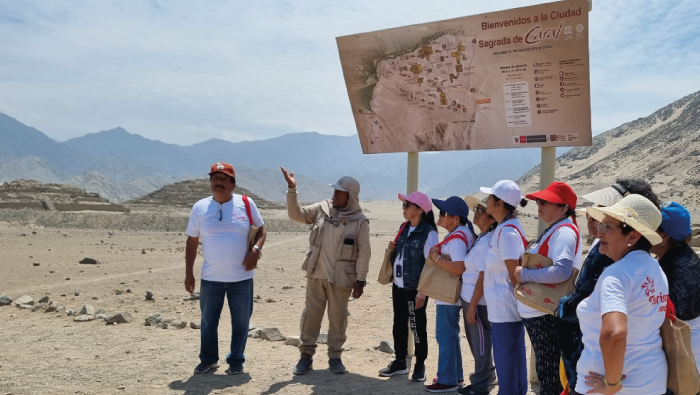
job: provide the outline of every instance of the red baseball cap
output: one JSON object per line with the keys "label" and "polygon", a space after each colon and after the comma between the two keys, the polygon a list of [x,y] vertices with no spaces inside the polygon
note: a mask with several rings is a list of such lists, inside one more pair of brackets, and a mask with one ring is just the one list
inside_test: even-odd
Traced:
{"label": "red baseball cap", "polygon": [[217,163],[216,163],[211,166],[211,170],[209,174],[210,176],[216,172],[220,172],[228,175],[235,178],[235,171],[232,165],[223,162],[219,162]]}
{"label": "red baseball cap", "polygon": [[562,182],[554,181],[546,189],[530,194],[526,195],[526,198],[533,201],[539,199],[549,202],[559,204],[567,204],[571,209],[575,209],[577,202],[577,195],[570,186]]}

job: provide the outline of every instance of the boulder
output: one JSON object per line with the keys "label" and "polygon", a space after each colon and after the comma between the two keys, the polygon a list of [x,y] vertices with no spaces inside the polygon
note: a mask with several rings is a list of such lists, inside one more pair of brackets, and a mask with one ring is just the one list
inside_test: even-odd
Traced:
{"label": "boulder", "polygon": [[6,295],[0,295],[0,306],[4,306],[9,305],[11,304],[13,300],[10,296]]}
{"label": "boulder", "polygon": [[100,263],[96,260],[92,258],[87,258],[87,257],[78,262],[81,264],[91,264],[95,265]]}
{"label": "boulder", "polygon": [[89,304],[85,304],[80,311],[80,314],[83,315],[89,315],[94,316],[96,312],[95,307]]}
{"label": "boulder", "polygon": [[260,334],[260,338],[264,340],[273,341],[280,341],[285,340],[285,338],[277,328],[263,328]]}
{"label": "boulder", "polygon": [[145,326],[162,326],[163,324],[163,318],[158,314],[153,314],[151,315],[145,319]]}
{"label": "boulder", "polygon": [[30,296],[26,295],[23,295],[23,296],[19,298],[14,302],[16,306],[19,306],[23,304],[30,305],[34,305],[35,303],[34,299]]}
{"label": "boulder", "polygon": [[93,320],[97,318],[93,315],[81,314],[74,318],[74,321],[77,322],[85,322]]}
{"label": "boulder", "polygon": [[193,329],[201,329],[201,323],[199,322],[190,322],[190,327]]}
{"label": "boulder", "polygon": [[379,351],[391,354],[395,353],[394,346],[392,342],[388,340],[382,340],[379,346]]}
{"label": "boulder", "polygon": [[290,345],[298,347],[301,343],[300,338],[299,336],[288,336],[285,341],[285,345]]}
{"label": "boulder", "polygon": [[114,315],[107,320],[107,324],[114,324],[129,323],[132,321],[132,317],[130,313],[126,312],[121,312]]}
{"label": "boulder", "polygon": [[47,303],[51,300],[50,299],[48,295],[47,295],[43,296],[43,297],[39,299],[38,303]]}

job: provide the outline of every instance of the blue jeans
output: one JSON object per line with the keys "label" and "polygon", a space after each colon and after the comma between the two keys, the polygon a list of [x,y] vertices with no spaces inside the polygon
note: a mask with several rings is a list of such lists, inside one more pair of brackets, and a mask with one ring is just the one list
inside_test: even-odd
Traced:
{"label": "blue jeans", "polygon": [[460,312],[461,306],[436,305],[436,336],[439,347],[438,366],[437,378],[438,383],[449,386],[456,386],[460,380],[463,380],[462,358],[461,353],[459,332]]}
{"label": "blue jeans", "polygon": [[225,299],[227,299],[231,316],[231,322],[232,330],[230,352],[227,356],[226,361],[234,369],[241,368],[245,362],[244,351],[246,344],[250,318],[253,310],[253,279],[229,283],[208,281],[202,279],[200,289],[200,308],[202,313],[201,324],[201,345],[199,357],[202,363],[211,364],[219,361],[218,332],[218,326]]}
{"label": "blue jeans", "polygon": [[498,384],[499,386],[498,395],[526,395],[528,387],[527,366],[525,347],[525,333],[523,322],[518,322],[496,323],[491,324],[494,360],[498,377]]}

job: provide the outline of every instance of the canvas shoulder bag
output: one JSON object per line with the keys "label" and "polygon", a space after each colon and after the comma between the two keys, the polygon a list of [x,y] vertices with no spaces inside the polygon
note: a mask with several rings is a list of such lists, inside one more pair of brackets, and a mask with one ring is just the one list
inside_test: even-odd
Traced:
{"label": "canvas shoulder bag", "polygon": [[[391,259],[391,255],[393,251],[387,247],[385,250],[384,258],[379,272],[378,279],[378,283],[383,285],[390,284],[393,279],[393,269]],[[400,229],[395,238],[394,242],[395,244],[402,233],[404,228],[409,222],[406,222],[401,225]]]}
{"label": "canvas shoulder bag", "polygon": [[[425,265],[422,270],[417,290],[426,295],[435,299],[450,303],[455,303],[460,300],[460,296],[462,284],[462,276],[452,274],[428,257]],[[441,251],[442,246],[452,240],[458,239],[468,245],[466,236],[463,232],[459,231],[451,235],[441,242],[436,245]],[[450,256],[445,254],[441,256],[451,260]]]}
{"label": "canvas shoulder bag", "polygon": [[253,220],[251,212],[249,200],[247,196],[243,194],[242,199],[244,203],[248,219],[249,219],[250,227],[248,234],[247,249],[248,252],[252,250],[254,245],[256,236],[259,229],[253,224]]}
{"label": "canvas shoulder bag", "polygon": [[662,344],[668,366],[667,387],[671,389],[676,395],[694,395],[700,393],[700,376],[697,367],[691,344],[691,335],[690,326],[675,316],[675,308],[670,298],[668,298],[666,308],[666,317],[660,329]]}

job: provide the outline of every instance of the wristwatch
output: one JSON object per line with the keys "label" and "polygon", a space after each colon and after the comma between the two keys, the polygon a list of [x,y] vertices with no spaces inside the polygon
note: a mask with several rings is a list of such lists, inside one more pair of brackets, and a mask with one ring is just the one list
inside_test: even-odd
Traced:
{"label": "wristwatch", "polygon": [[356,283],[359,284],[364,288],[367,284],[367,282],[365,281],[357,280]]}
{"label": "wristwatch", "polygon": [[255,250],[257,250],[259,256],[261,259],[263,255],[262,252],[262,248],[256,245],[254,245],[253,248]]}

